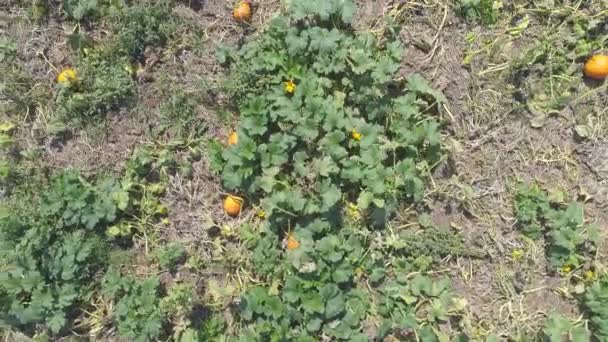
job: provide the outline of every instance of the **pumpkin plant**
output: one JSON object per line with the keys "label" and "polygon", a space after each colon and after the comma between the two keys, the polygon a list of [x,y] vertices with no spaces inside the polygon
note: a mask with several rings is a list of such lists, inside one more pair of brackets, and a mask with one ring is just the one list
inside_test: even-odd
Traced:
{"label": "pumpkin plant", "polygon": [[425,179],[429,171],[441,158],[439,120],[433,116],[444,97],[417,74],[400,79],[396,78],[403,52],[396,27],[391,27],[382,38],[369,33],[355,34],[350,25],[355,5],[349,1],[316,2],[309,5],[293,1],[289,15],[275,18],[259,40],[250,42],[237,51],[222,49],[221,60],[230,62],[230,76],[240,112],[240,124],[237,129],[238,143],[227,148],[223,154],[225,161],[222,176],[225,187],[260,202],[269,220],[285,228],[289,221],[315,217],[335,217],[344,200],[354,202],[363,210],[368,210],[377,223],[383,223],[400,200],[415,201],[422,199]]}

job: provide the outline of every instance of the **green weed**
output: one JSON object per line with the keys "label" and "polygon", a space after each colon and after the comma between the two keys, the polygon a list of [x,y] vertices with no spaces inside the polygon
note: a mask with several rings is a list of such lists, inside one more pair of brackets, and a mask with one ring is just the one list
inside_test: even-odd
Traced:
{"label": "green weed", "polygon": [[179,264],[185,262],[187,257],[187,253],[184,247],[181,243],[172,243],[168,245],[160,248],[155,253],[160,267],[164,270],[169,270],[174,272]]}
{"label": "green weed", "polygon": [[109,298],[115,301],[116,305],[113,315],[120,335],[131,339],[135,341],[144,341],[153,340],[161,336],[164,320],[165,318],[160,306],[160,284],[158,278],[152,277],[141,280],[127,276],[124,276],[115,271],[111,270],[105,276],[103,280],[103,294]]}
{"label": "green weed", "polygon": [[589,316],[590,322],[593,328],[593,334],[598,341],[602,341],[608,339],[608,313],[606,309],[608,306],[608,276],[604,274],[601,278],[595,281],[587,288],[585,293],[581,300],[582,305],[588,314]]}
{"label": "green weed", "polygon": [[48,97],[44,90],[27,72],[24,67],[24,63],[21,56],[18,55],[15,42],[5,39],[0,39],[0,112],[11,118],[19,120],[31,120],[34,116],[36,108],[41,104],[47,101]]}
{"label": "green weed", "polygon": [[531,238],[536,239],[544,236],[547,242],[547,256],[552,266],[556,268],[563,268],[567,273],[583,265],[588,258],[592,256],[599,239],[597,228],[585,223],[582,204],[575,202],[565,205],[559,203],[551,202],[547,193],[534,184],[524,185],[518,187],[515,198],[515,213],[518,220],[518,225],[524,234]]}
{"label": "green weed", "polygon": [[142,60],[144,51],[147,47],[162,46],[166,41],[173,31],[173,27],[169,9],[163,5],[151,6],[140,5],[126,8],[109,17],[110,26],[113,36],[100,45],[89,47],[90,44],[86,38],[79,35],[73,36],[71,41],[73,48],[80,52],[80,56],[77,60],[75,68],[78,74],[78,82],[65,86],[59,85],[56,100],[58,114],[63,118],[80,125],[92,122],[99,122],[109,113],[123,107],[128,107],[132,106],[136,89],[134,63]]}
{"label": "green weed", "polygon": [[164,314],[171,323],[173,331],[174,340],[179,341],[180,338],[185,339],[183,335],[188,333],[188,328],[193,325],[192,318],[196,306],[200,304],[197,298],[194,284],[190,283],[179,283],[170,287],[167,292],[166,296],[163,297],[160,303],[160,307]]}
{"label": "green weed", "polygon": [[501,1],[491,0],[458,0],[459,11],[462,16],[469,20],[478,21],[486,25],[493,25],[498,21],[500,14],[500,10],[503,6]]}
{"label": "green weed", "polygon": [[96,20],[124,9],[126,3],[122,0],[63,0],[63,7],[67,14],[73,19],[78,21],[87,20]]}

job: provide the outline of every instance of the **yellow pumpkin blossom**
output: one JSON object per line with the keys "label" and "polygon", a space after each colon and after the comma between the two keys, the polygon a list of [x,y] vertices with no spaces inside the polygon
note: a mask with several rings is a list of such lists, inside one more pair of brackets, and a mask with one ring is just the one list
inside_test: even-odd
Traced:
{"label": "yellow pumpkin blossom", "polygon": [[285,92],[289,94],[293,94],[294,93],[296,89],[296,85],[294,81],[293,80],[289,80],[289,81],[284,82],[284,86]]}
{"label": "yellow pumpkin blossom", "polygon": [[67,67],[62,70],[57,77],[57,83],[58,83],[65,86],[69,86],[77,82],[78,80],[77,76],[77,72],[72,68],[71,67]]}
{"label": "yellow pumpkin blossom", "polygon": [[520,260],[523,256],[523,251],[520,249],[514,249],[511,253],[511,257],[515,260]]}
{"label": "yellow pumpkin blossom", "polygon": [[570,273],[572,271],[572,267],[570,265],[566,265],[564,266],[563,266],[561,270],[562,270],[563,273]]}
{"label": "yellow pumpkin blossom", "polygon": [[351,132],[351,137],[356,141],[360,141],[362,137],[362,134],[358,132],[354,129]]}
{"label": "yellow pumpkin blossom", "polygon": [[260,209],[256,212],[256,216],[261,219],[265,219],[266,218],[266,214],[265,211]]}

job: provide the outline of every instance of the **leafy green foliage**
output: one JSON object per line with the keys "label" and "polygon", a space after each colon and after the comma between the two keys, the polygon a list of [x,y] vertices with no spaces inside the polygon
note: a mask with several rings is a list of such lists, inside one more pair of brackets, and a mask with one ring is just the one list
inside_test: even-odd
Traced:
{"label": "leafy green foliage", "polygon": [[448,229],[441,229],[431,226],[419,231],[406,231],[402,233],[397,237],[384,242],[385,247],[389,250],[394,259],[395,266],[399,269],[399,272],[406,273],[420,271],[427,271],[431,269],[447,256],[452,255],[475,257],[482,257],[482,252],[469,247],[465,247],[460,235]]}
{"label": "leafy green foliage", "polygon": [[169,84],[167,87],[169,91],[166,99],[162,105],[160,111],[160,120],[158,130],[162,132],[169,130],[173,132],[178,136],[182,136],[186,137],[200,132],[202,122],[197,118],[195,109],[197,104],[196,96],[188,93]]}
{"label": "leafy green foliage", "polygon": [[76,69],[79,74],[79,82],[76,86],[66,87],[59,86],[56,102],[59,106],[58,111],[61,116],[75,122],[85,122],[104,117],[107,113],[124,105],[134,94],[134,83],[131,73],[124,67],[130,65],[128,58],[118,58],[114,60],[99,59],[94,56],[82,59]]}
{"label": "leafy green foliage", "polygon": [[111,269],[106,275],[103,280],[103,293],[109,298],[115,301],[114,319],[119,331],[120,335],[138,341],[146,341],[157,338],[161,333],[165,317],[160,307],[159,285],[159,280],[154,277],[147,278],[142,280],[127,276],[123,276],[117,272]]}
{"label": "leafy green foliage", "polygon": [[542,332],[544,336],[543,341],[561,341],[565,340],[575,342],[581,342],[590,341],[590,335],[588,330],[583,326],[575,324],[567,318],[558,314],[553,314],[548,319]]}
{"label": "leafy green foliage", "polygon": [[[128,238],[132,234],[131,227],[146,225],[167,211],[157,198],[164,188],[158,178],[173,161],[174,152],[166,151],[163,159],[158,156],[164,152],[145,148],[130,160],[124,176],[120,179],[101,176],[88,178],[76,171],[67,170],[52,177],[48,185],[46,179],[41,179],[39,183],[34,183],[35,177],[16,187],[14,193],[5,202],[0,211],[0,307],[0,325],[16,328],[30,335],[37,331],[49,331],[56,337],[70,329],[88,301],[99,287],[96,278],[105,271],[109,254],[113,246],[106,239],[106,234],[115,237],[112,233],[116,227],[129,227],[119,236]],[[134,297],[128,297],[128,293],[148,293],[152,291],[147,287],[128,290],[134,286],[131,281],[120,281],[118,296],[122,301],[120,315],[126,317],[139,300]],[[172,267],[181,255],[182,250],[170,249],[160,258],[166,267]],[[124,329],[141,329],[152,336],[153,327],[141,327],[128,323]]]}
{"label": "leafy green foliage", "polygon": [[241,318],[246,324],[241,334],[244,340],[270,340],[278,338],[299,339],[313,339],[319,336],[329,336],[334,340],[367,340],[362,323],[370,320],[383,322],[376,338],[382,338],[406,328],[410,328],[436,338],[437,333],[421,328],[427,325],[435,327],[454,316],[463,308],[463,303],[453,297],[448,279],[434,279],[421,275],[412,278],[403,267],[408,261],[387,264],[385,260],[392,260],[369,240],[357,236],[356,232],[345,226],[339,232],[326,234],[321,238],[315,239],[311,231],[297,227],[292,234],[299,244],[297,248],[283,252],[277,243],[278,236],[267,226],[256,236],[248,232],[244,233],[252,253],[253,269],[269,283],[275,284],[279,283],[283,286],[256,286],[247,290],[242,296],[240,310]]}
{"label": "leafy green foliage", "polygon": [[519,228],[528,237],[535,239],[542,237],[544,229],[543,228],[544,222],[542,221],[551,209],[547,194],[535,183],[528,185],[521,184],[518,188],[515,195],[515,210]]}
{"label": "leafy green foliage", "polygon": [[86,18],[92,19],[96,19],[112,13],[115,13],[124,7],[124,2],[121,0],[64,0],[63,5],[64,9],[69,16],[75,20],[80,21]]}
{"label": "leafy green foliage", "polygon": [[155,254],[161,269],[167,269],[165,270],[175,271],[178,265],[186,260],[187,254],[186,250],[182,244],[178,242],[175,242],[168,245],[162,247],[157,250]]}
{"label": "leafy green foliage", "polygon": [[592,332],[599,342],[608,339],[608,275],[604,275],[592,283],[587,289],[581,301],[583,307],[588,313],[592,327]]}
{"label": "leafy green foliage", "polygon": [[[239,143],[224,152],[226,163],[222,174],[225,186],[229,189],[245,192],[254,198],[260,198],[266,212],[278,225],[285,225],[287,219],[296,216],[328,216],[335,212],[343,199],[358,203],[361,209],[368,209],[375,222],[382,224],[399,200],[421,200],[426,173],[441,157],[439,123],[426,113],[445,98],[440,93],[432,89],[422,77],[412,74],[403,85],[393,80],[403,53],[400,43],[391,36],[386,43],[370,34],[355,34],[347,29],[353,4],[349,1],[294,2],[291,17],[277,17],[260,39],[249,43],[225,59],[233,59],[231,70],[231,84],[239,103],[241,122],[238,129]],[[286,82],[292,80],[296,86],[293,94],[286,90]]]}
{"label": "leafy green foliage", "polygon": [[530,185],[520,185],[517,190],[515,198],[515,212],[520,230],[529,237],[535,239],[545,236],[548,244],[547,253],[550,262],[553,267],[569,267],[574,268],[583,264],[586,258],[592,255],[599,240],[598,232],[596,227],[586,224],[584,219],[583,204],[574,202],[564,206],[558,203],[551,203],[548,195],[535,184]]}
{"label": "leafy green foliage", "polygon": [[115,35],[114,40],[110,42],[111,48],[111,52],[119,55],[128,56],[135,59],[141,59],[146,47],[163,46],[175,30],[175,23],[171,16],[171,6],[162,2],[155,5],[139,5],[131,7],[109,18],[110,20],[111,28]]}
{"label": "leafy green foliage", "polygon": [[494,24],[498,21],[500,13],[500,9],[502,5],[501,1],[493,0],[459,0],[460,11],[461,15],[469,20],[473,20],[481,22],[486,25],[490,25]]}
{"label": "leafy green foliage", "polygon": [[161,310],[171,323],[173,327],[173,335],[176,341],[186,332],[188,327],[192,325],[192,321],[191,317],[197,304],[197,298],[195,294],[195,286],[191,283],[178,283],[169,288],[167,295],[163,297],[160,303]]}
{"label": "leafy green foliage", "polygon": [[255,274],[271,286],[254,286],[242,294],[239,313],[244,326],[239,335],[243,341],[288,340],[315,340],[322,337],[333,340],[365,341],[370,338],[363,329],[365,322],[385,322],[375,338],[383,338],[409,327],[430,340],[437,338],[441,325],[463,308],[453,301],[448,282],[421,275],[412,279],[405,277],[407,265],[414,263],[410,270],[428,270],[436,257],[463,251],[462,242],[451,233],[440,234],[430,229],[416,239],[409,235],[386,242],[387,236],[379,231],[376,242],[367,223],[372,222],[381,228],[400,202],[415,202],[422,199],[428,171],[442,158],[438,120],[430,115],[445,98],[418,75],[410,75],[403,81],[394,80],[403,54],[394,27],[384,38],[364,33],[355,34],[349,25],[355,8],[353,1],[293,1],[288,16],[276,18],[259,39],[246,44],[238,51],[223,47],[218,53],[221,62],[230,64],[230,80],[227,87],[240,109],[239,142],[223,152],[224,164],[222,175],[225,186],[261,202],[268,220],[258,230],[244,229],[241,234],[251,252],[250,258]]}
{"label": "leafy green foliage", "polygon": [[67,171],[55,178],[49,187],[43,191],[36,207],[13,207],[0,218],[0,240],[2,247],[0,252],[3,262],[0,272],[1,283],[0,290],[3,315],[2,320],[8,324],[29,331],[36,325],[41,324],[56,334],[70,323],[79,303],[87,298],[91,292],[91,278],[104,267],[104,243],[98,234],[100,229],[116,219],[118,210],[112,196],[116,193],[116,183],[112,178],[103,179],[95,184],[90,184],[76,172]]}

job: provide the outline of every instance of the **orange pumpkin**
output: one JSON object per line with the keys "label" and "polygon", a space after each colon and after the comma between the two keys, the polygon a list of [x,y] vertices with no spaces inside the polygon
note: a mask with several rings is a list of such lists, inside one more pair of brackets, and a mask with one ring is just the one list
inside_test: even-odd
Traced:
{"label": "orange pumpkin", "polygon": [[236,145],[238,142],[238,136],[237,132],[234,131],[229,135],[228,140],[228,145]]}
{"label": "orange pumpkin", "polygon": [[243,0],[235,7],[233,11],[233,15],[234,19],[238,22],[248,22],[251,18],[251,1],[249,0]]}
{"label": "orange pumpkin", "polygon": [[231,217],[237,217],[241,212],[244,202],[244,200],[237,196],[229,195],[225,198],[223,206],[225,213]]}
{"label": "orange pumpkin", "polygon": [[287,238],[287,248],[288,250],[292,250],[297,249],[300,245],[300,243],[298,242],[293,234],[294,233],[288,233]]}
{"label": "orange pumpkin", "polygon": [[594,55],[586,62],[584,68],[584,72],[585,76],[592,79],[601,80],[605,79],[608,75],[608,55]]}

